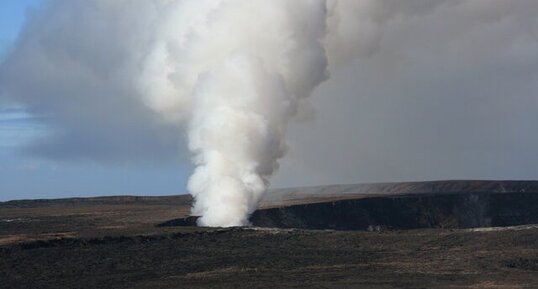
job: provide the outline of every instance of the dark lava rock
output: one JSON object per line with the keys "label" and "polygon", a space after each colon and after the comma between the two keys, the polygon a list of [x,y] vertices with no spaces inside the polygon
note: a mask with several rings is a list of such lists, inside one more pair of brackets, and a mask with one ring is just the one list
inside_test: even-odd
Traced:
{"label": "dark lava rock", "polygon": [[430,228],[465,228],[509,226],[538,223],[538,193],[475,193],[470,194],[427,194],[393,197],[381,197],[345,200],[292,206],[259,210],[250,217],[253,225],[263,227],[351,230],[407,229]]}
{"label": "dark lava rock", "polygon": [[[365,230],[376,231],[388,229],[452,228],[500,227],[538,223],[538,192],[525,192],[495,193],[480,192],[478,193],[447,193],[423,194],[361,198],[314,203],[301,204],[258,210],[253,213],[250,219],[253,226],[266,227],[312,229],[355,230]],[[184,218],[169,220],[157,226],[196,226],[197,216],[192,216]]]}
{"label": "dark lava rock", "polygon": [[197,226],[197,221],[199,217],[197,216],[188,216],[188,217],[176,219],[169,220],[165,222],[158,224],[157,227],[164,227],[183,226]]}

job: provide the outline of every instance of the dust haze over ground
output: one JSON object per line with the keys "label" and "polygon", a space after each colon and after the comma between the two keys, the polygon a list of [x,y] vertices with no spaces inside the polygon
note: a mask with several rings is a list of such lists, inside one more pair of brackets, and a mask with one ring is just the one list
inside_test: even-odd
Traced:
{"label": "dust haze over ground", "polygon": [[[30,113],[41,117],[53,128],[48,136],[31,144],[26,152],[57,159],[112,163],[167,162],[177,155],[187,156],[186,141],[181,129],[187,126],[191,139],[190,148],[200,169],[190,187],[201,200],[213,189],[195,185],[207,181],[207,177],[226,180],[214,182],[246,193],[223,198],[237,204],[240,217],[233,217],[231,223],[241,223],[265,189],[276,162],[285,152],[284,133],[289,137],[289,152],[274,183],[278,186],[396,180],[472,178],[534,179],[538,170],[535,149],[538,140],[534,132],[538,67],[537,2],[528,0],[510,2],[465,0],[461,1],[354,1],[272,2],[266,5],[254,5],[239,1],[158,1],[133,4],[128,1],[69,1],[55,0],[32,12],[13,50],[0,69],[1,96],[25,105]],[[204,127],[212,121],[200,116],[213,111],[199,108],[219,106],[202,100],[215,100],[213,91],[222,91],[221,82],[230,83],[234,64],[242,60],[253,79],[264,80],[251,90],[260,100],[265,98],[256,89],[282,97],[292,109],[297,101],[297,113],[269,114],[280,120],[288,117],[310,122],[297,123],[286,133],[286,121],[279,123],[255,107],[241,107],[248,117],[236,123],[252,123],[252,112],[267,120],[237,131],[250,137],[259,133],[262,143],[252,142],[263,149],[261,153],[244,146],[245,155],[235,155],[227,144],[221,154],[234,155],[233,163],[242,164],[233,172],[199,173],[209,168],[221,167],[222,160],[214,157],[215,147],[200,139],[197,121],[186,123],[181,119],[203,119]],[[251,55],[268,63],[282,62],[281,66],[260,68],[250,59]],[[220,195],[209,202],[200,201],[200,211],[207,211],[207,204],[223,203]],[[279,31],[287,31],[284,43],[271,39]],[[264,47],[249,47],[239,40],[252,36],[252,42]],[[302,101],[318,83],[310,105]],[[266,33],[235,33],[242,27]],[[258,26],[246,25],[258,11]],[[331,78],[321,85],[326,68]],[[286,51],[284,58],[271,45]],[[299,69],[289,74],[282,67]],[[199,77],[213,86],[197,82]]]}

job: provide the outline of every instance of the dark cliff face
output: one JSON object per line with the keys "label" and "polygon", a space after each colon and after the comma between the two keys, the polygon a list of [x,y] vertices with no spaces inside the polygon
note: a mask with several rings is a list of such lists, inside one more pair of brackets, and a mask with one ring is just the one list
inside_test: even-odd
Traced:
{"label": "dark cliff face", "polygon": [[[317,229],[355,230],[407,229],[430,228],[467,228],[508,226],[538,223],[538,181],[435,181],[429,182],[382,183],[375,184],[337,185],[303,188],[283,189],[269,192],[262,201],[261,207],[251,215],[250,220],[253,226],[266,227]],[[196,226],[196,215],[186,218],[170,220],[158,226]]]}
{"label": "dark cliff face", "polygon": [[251,215],[251,221],[254,226],[268,227],[318,229],[357,230],[402,229],[433,228],[465,228],[507,226],[538,223],[538,193],[519,192],[515,193],[480,193],[427,194],[342,200],[330,202],[296,205],[291,206],[258,210]]}

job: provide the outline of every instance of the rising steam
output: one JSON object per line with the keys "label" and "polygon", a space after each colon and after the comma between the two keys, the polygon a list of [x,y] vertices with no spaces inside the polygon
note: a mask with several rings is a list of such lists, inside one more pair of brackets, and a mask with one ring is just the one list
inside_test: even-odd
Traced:
{"label": "rising steam", "polygon": [[[280,185],[311,185],[327,183],[371,182],[387,180],[481,178],[536,178],[537,162],[534,146],[538,141],[534,132],[538,49],[538,1],[420,0],[134,0],[47,0],[27,13],[27,20],[11,48],[0,47],[0,105],[15,103],[52,128],[21,149],[32,156],[73,161],[95,161],[106,164],[169,163],[183,153],[182,144],[188,144],[196,169],[189,183],[189,190],[195,198],[193,214],[202,215],[201,224],[218,226],[245,225],[286,151],[285,137],[288,123],[310,111],[309,94],[331,73],[334,77],[319,90],[315,104],[321,109],[315,130],[298,126],[287,132],[297,147],[294,161],[282,167]],[[337,148],[338,153],[326,154],[326,147]],[[2,164],[5,169],[16,165]]]}
{"label": "rising steam", "polygon": [[[155,128],[184,128],[195,169],[188,183],[188,190],[194,197],[192,214],[201,216],[199,224],[209,226],[231,226],[248,224],[248,217],[255,209],[287,149],[285,138],[288,125],[297,115],[308,111],[308,98],[314,89],[328,77],[328,67],[345,61],[343,56],[354,50],[357,35],[371,42],[368,36],[371,24],[359,22],[354,16],[374,9],[379,2],[370,0],[162,0],[134,2],[129,0],[91,0],[85,1],[51,0],[28,21],[14,52],[0,68],[0,93],[26,104],[33,113],[53,116],[49,122],[65,125],[67,133],[52,134],[53,142],[47,142],[40,151],[52,156],[100,157],[107,161],[113,157],[151,154],[153,143],[169,148],[174,146],[157,132]],[[57,144],[69,144],[77,150],[63,149]],[[154,155],[169,156],[169,151],[156,151]],[[131,143],[127,143],[121,135],[127,135]]]}
{"label": "rising steam", "polygon": [[322,43],[326,30],[327,4],[324,0],[291,1],[287,0],[256,1],[246,0],[198,0],[173,3],[165,9],[167,14],[163,23],[161,39],[155,46],[145,64],[147,69],[142,82],[149,106],[166,114],[170,120],[175,121],[187,117],[188,142],[196,168],[189,181],[188,188],[195,200],[192,214],[201,216],[199,223],[206,226],[235,226],[248,224],[248,217],[255,209],[262,195],[266,192],[270,177],[278,167],[278,161],[286,152],[285,136],[288,123],[297,113],[301,104],[311,93],[313,89],[327,77],[327,57]]}

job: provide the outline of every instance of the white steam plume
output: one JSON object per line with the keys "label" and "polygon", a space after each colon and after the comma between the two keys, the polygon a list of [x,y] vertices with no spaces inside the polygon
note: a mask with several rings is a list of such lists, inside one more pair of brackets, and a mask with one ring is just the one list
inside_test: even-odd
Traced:
{"label": "white steam plume", "polygon": [[158,7],[165,16],[158,29],[157,41],[145,62],[141,88],[147,97],[146,101],[152,108],[165,114],[171,122],[186,119],[188,134],[189,148],[194,155],[193,160],[196,168],[189,181],[188,188],[195,200],[192,214],[201,216],[198,224],[208,226],[235,226],[248,224],[248,217],[256,208],[261,196],[267,189],[269,178],[278,167],[278,161],[286,152],[285,136],[288,123],[297,113],[300,105],[311,93],[315,87],[327,78],[327,61],[323,40],[326,31],[327,3],[322,0],[277,0],[263,1],[241,0],[198,0],[167,3]]}
{"label": "white steam plume", "polygon": [[63,160],[128,165],[170,161],[183,155],[181,128],[187,130],[197,169],[189,187],[197,200],[193,213],[204,215],[203,224],[216,225],[244,224],[285,151],[284,134],[289,121],[303,116],[308,110],[310,91],[326,78],[327,68],[334,77],[315,92],[314,105],[321,107],[317,124],[311,127],[295,126],[287,133],[296,148],[275,181],[281,186],[315,185],[338,183],[470,178],[483,179],[508,178],[536,178],[538,160],[534,148],[538,142],[535,125],[538,121],[535,111],[538,86],[538,0],[500,1],[476,0],[214,0],[47,0],[27,13],[27,20],[12,47],[0,57],[0,107],[6,103],[20,105],[52,129],[42,138],[37,138],[21,150],[34,156]]}
{"label": "white steam plume", "polygon": [[130,0],[89,0],[85,1],[49,0],[42,9],[36,10],[21,34],[13,52],[0,67],[0,99],[5,95],[26,105],[33,114],[51,116],[49,122],[63,129],[62,133],[52,134],[35,148],[38,154],[55,157],[126,161],[132,157],[145,156],[167,158],[179,137],[170,135],[182,126],[187,132],[188,144],[196,167],[187,187],[195,200],[192,214],[201,216],[200,225],[217,226],[247,225],[249,214],[254,211],[287,148],[285,137],[288,123],[297,116],[305,116],[309,110],[308,98],[317,85],[328,78],[329,57],[331,68],[345,60],[358,47],[365,51],[375,51],[378,36],[377,23],[388,17],[384,15],[373,20],[365,16],[378,9],[379,1],[369,0],[154,0],[134,3]]}

